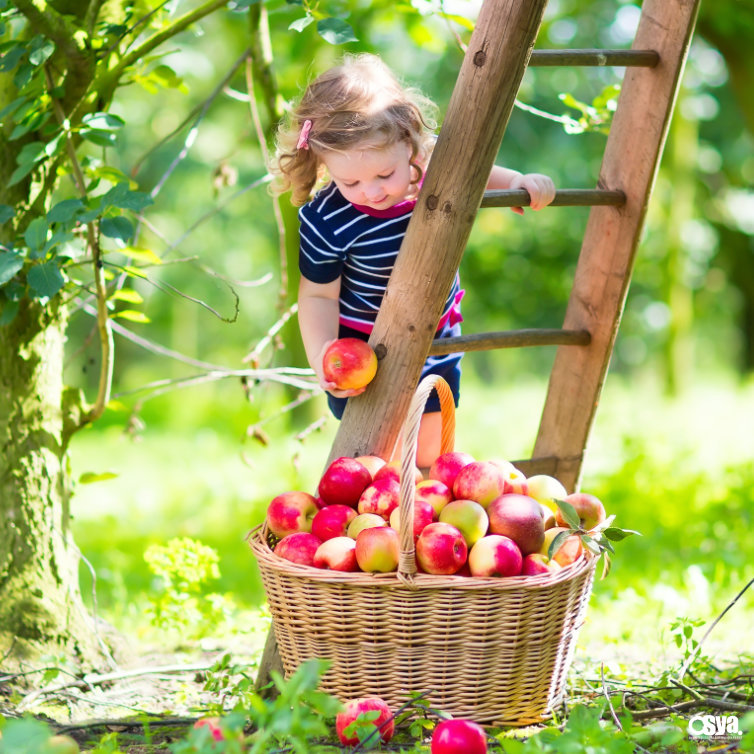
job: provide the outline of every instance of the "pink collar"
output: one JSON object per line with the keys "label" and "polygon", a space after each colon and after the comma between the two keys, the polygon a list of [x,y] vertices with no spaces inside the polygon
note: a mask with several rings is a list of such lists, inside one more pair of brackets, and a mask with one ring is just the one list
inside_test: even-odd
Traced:
{"label": "pink collar", "polygon": [[396,218],[412,211],[416,204],[416,199],[403,200],[386,209],[376,209],[368,206],[356,204],[351,204],[354,208],[363,213],[378,218]]}

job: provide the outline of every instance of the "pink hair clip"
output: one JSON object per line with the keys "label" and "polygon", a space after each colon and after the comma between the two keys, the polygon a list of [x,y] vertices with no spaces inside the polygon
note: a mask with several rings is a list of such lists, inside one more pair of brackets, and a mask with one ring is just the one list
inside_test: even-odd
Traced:
{"label": "pink hair clip", "polygon": [[304,122],[300,132],[297,144],[297,149],[302,149],[309,150],[309,136],[312,126],[312,121],[308,119],[304,121]]}

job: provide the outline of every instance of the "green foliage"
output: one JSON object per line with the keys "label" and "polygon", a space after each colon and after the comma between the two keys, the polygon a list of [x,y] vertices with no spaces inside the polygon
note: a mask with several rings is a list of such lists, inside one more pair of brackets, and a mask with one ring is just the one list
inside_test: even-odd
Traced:
{"label": "green foliage", "polygon": [[209,627],[223,622],[234,607],[233,601],[229,596],[216,593],[204,593],[206,583],[218,579],[220,575],[218,564],[219,558],[215,550],[189,538],[175,538],[168,541],[166,545],[150,545],[143,556],[151,571],[159,579],[154,591],[150,596],[152,621],[156,626],[180,630],[190,637],[200,637]]}

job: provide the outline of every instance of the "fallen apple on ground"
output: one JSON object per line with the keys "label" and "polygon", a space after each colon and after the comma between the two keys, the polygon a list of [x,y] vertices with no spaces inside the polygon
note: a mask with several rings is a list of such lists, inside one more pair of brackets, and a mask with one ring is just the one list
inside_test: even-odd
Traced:
{"label": "fallen apple on ground", "polygon": [[357,389],[362,388],[369,384],[376,374],[377,368],[377,359],[375,353],[368,343],[357,338],[342,338],[336,340],[329,345],[323,357],[323,373],[326,380],[334,384],[338,390]]}
{"label": "fallen apple on ground", "polygon": [[209,730],[214,741],[224,741],[224,736],[220,726],[220,717],[204,717],[196,721],[193,727],[197,729],[205,727]]}
{"label": "fallen apple on ground", "polygon": [[486,754],[487,750],[486,734],[483,728],[475,722],[464,719],[448,719],[440,722],[434,730],[431,741],[431,754]]}
{"label": "fallen apple on ground", "polygon": [[[355,723],[355,727],[362,724],[367,728],[371,726],[379,730],[379,738],[386,743],[393,737],[395,725],[392,711],[384,700],[375,696],[354,699],[346,702],[344,709],[336,715],[336,731],[338,738],[343,745],[352,746],[359,743],[359,738],[355,730],[346,730]],[[362,721],[357,720],[362,715]]]}

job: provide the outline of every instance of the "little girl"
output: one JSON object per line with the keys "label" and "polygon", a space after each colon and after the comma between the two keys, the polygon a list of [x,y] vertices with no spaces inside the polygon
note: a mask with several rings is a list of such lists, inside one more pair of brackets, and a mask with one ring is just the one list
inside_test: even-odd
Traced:
{"label": "little girl", "polygon": [[[309,362],[327,393],[329,408],[340,419],[348,397],[364,390],[338,390],[324,379],[322,366],[324,351],[335,338],[352,337],[368,340],[421,185],[435,140],[430,112],[434,106],[415,90],[404,88],[380,59],[372,55],[347,56],[342,64],[325,72],[309,85],[279,133],[275,172],[277,192],[292,191],[292,203],[300,206],[300,249],[299,326]],[[489,178],[488,189],[527,189],[533,210],[549,205],[556,193],[551,178],[538,174],[524,174],[495,165]],[[428,468],[439,453],[441,423],[439,401],[435,395],[428,401],[420,428],[417,464]],[[421,377],[439,373],[449,383],[458,406],[461,353],[427,358]],[[457,275],[437,326],[437,339],[460,335],[460,301],[463,295]]]}

